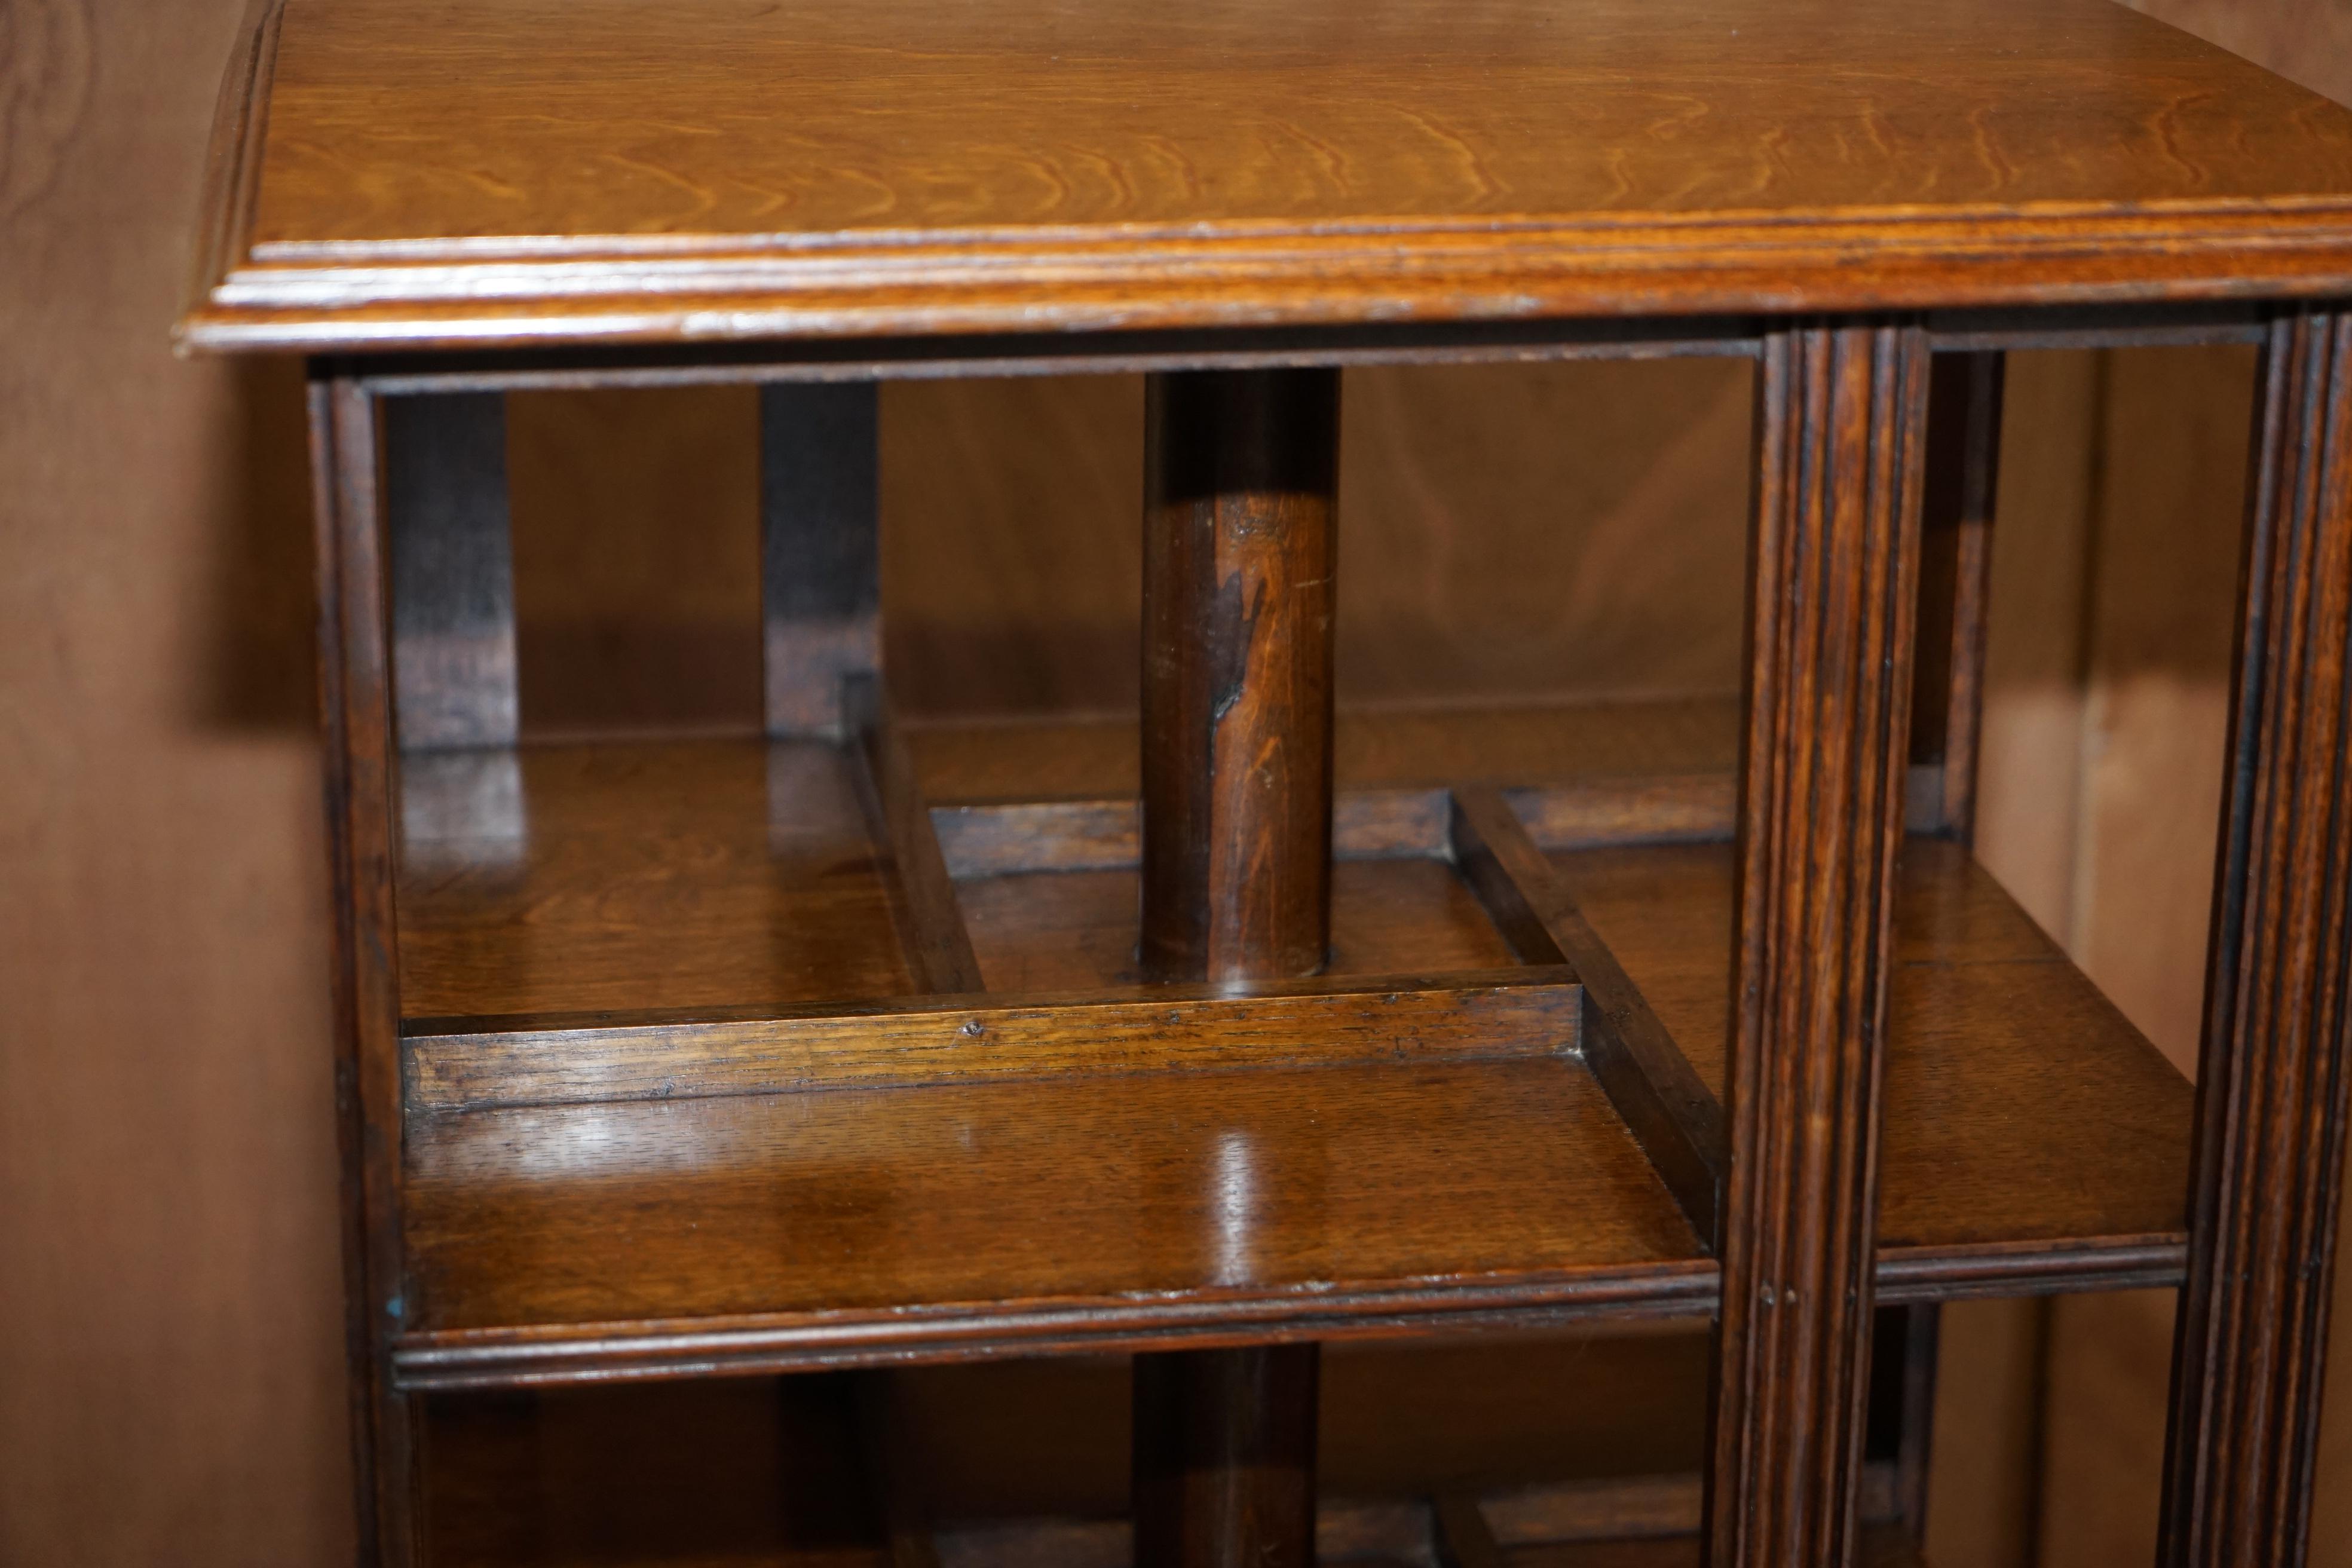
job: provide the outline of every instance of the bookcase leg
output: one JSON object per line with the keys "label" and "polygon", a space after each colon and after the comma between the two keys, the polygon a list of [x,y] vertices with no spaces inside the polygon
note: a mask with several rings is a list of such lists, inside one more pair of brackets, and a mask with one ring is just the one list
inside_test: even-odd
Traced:
{"label": "bookcase leg", "polygon": [[[1140,964],[1156,980],[1241,980],[1309,975],[1323,967],[1329,933],[1333,595],[1338,374],[1328,370],[1155,375],[1147,393]],[[1312,1559],[1318,1348],[1309,1344],[1138,1355],[1134,1373],[1134,1514],[1138,1568],[1301,1568]]]}
{"label": "bookcase leg", "polygon": [[318,574],[321,730],[331,877],[338,1137],[341,1173],[347,1327],[361,1561],[383,1568],[405,1568],[421,1560],[417,1401],[392,1387],[389,1352],[408,1310],[400,1224],[402,1130],[394,898],[394,810],[392,652],[385,609],[383,446],[376,398],[355,382],[315,370],[309,395]]}
{"label": "bookcase leg", "polygon": [[1971,843],[1980,741],[1991,543],[1997,488],[2005,358],[2000,352],[1937,354],[1932,362],[1925,453],[1916,664],[1910,728],[1907,825],[1911,830]]}
{"label": "bookcase leg", "polygon": [[2305,1555],[2347,1119],[2347,988],[2352,988],[2352,768],[2347,766],[2347,660],[2352,658],[2352,314],[2340,308],[2295,311],[2273,321],[2263,353],[2249,488],[2237,667],[2219,847],[2191,1183],[2189,1268],[2178,1321],[2159,1557],[2166,1568],[2300,1563]]}
{"label": "bookcase leg", "polygon": [[1902,826],[1928,357],[1924,333],[1914,325],[1797,325],[1767,332],[1759,362],[1744,751],[1738,821],[1729,1114],[1731,1131],[1704,1558],[1715,1568],[1835,1568],[1853,1562],[1871,1340],[1875,1163],[1894,861]]}

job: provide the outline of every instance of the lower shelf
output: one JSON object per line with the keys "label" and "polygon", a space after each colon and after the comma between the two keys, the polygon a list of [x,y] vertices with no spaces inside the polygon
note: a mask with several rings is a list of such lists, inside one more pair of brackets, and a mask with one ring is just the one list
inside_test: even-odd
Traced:
{"label": "lower shelf", "polygon": [[[1095,1356],[882,1373],[831,1373],[551,1392],[432,1396],[427,1408],[427,1559],[438,1568],[735,1564],[812,1568],[1129,1568],[1127,1361]],[[1338,1568],[1537,1568],[1537,1564],[1694,1563],[1706,1397],[1705,1334],[1652,1331],[1630,1335],[1512,1335],[1470,1342],[1335,1347],[1323,1358],[1317,1560]],[[1874,1458],[1864,1471],[1869,1565],[1916,1563],[1895,1516],[1889,1464]]]}

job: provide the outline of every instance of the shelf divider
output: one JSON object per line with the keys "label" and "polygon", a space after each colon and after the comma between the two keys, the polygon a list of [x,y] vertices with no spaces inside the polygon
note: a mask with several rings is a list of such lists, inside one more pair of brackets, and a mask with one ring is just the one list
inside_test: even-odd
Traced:
{"label": "shelf divider", "polygon": [[1528,963],[1566,965],[1582,984],[1582,1044],[1587,1063],[1698,1235],[1712,1248],[1717,1244],[1727,1141],[1721,1106],[1590,923],[1502,794],[1489,787],[1466,787],[1452,793],[1449,844],[1455,863],[1516,952]]}

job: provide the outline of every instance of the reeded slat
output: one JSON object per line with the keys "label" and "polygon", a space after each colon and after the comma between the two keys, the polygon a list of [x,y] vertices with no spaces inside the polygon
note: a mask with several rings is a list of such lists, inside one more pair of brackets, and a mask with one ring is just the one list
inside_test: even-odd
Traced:
{"label": "reeded slat", "polygon": [[2266,343],[2250,496],[2240,647],[2209,974],[2192,1194],[2190,1272],[2179,1321],[2160,1561],[2168,1568],[2244,1568],[2300,1563],[2306,1549],[2347,1114],[2347,984],[2352,982],[2352,768],[2347,768],[2347,644],[2352,644],[2352,315],[2316,310],[2281,318]]}
{"label": "reeded slat", "polygon": [[1706,1561],[1716,1568],[1839,1568],[1853,1561],[1870,1324],[1880,1055],[1886,1008],[1893,864],[1901,827],[1927,354],[1923,331],[1912,326],[1805,326],[1769,334],[1759,367],[1746,735],[1735,915],[1730,1143]]}

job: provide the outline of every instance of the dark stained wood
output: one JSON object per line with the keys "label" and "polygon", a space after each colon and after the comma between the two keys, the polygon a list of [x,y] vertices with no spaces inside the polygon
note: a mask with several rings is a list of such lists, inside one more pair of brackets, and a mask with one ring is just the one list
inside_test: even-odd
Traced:
{"label": "dark stained wood", "polygon": [[1579,1053],[1583,995],[1563,970],[1255,983],[1238,994],[1230,984],[1136,987],[1096,994],[915,996],[896,1004],[748,1010],[734,1017],[473,1019],[411,1024],[405,1038],[407,1106],[418,1113],[509,1106],[572,1104],[1066,1075]]}
{"label": "dark stained wood", "polygon": [[496,394],[394,397],[381,401],[393,623],[396,730],[402,749],[511,746],[519,732],[519,699],[513,581],[508,511],[503,397]]}
{"label": "dark stained wood", "polygon": [[413,1322],[394,1360],[405,1386],[441,1385],[1108,1348],[1205,1346],[1403,1331],[1514,1312],[1536,1320],[1693,1309],[1711,1291],[1713,1267],[1580,1061],[1539,1058],[1187,1073],[485,1111],[411,1122],[407,1174]]}
{"label": "dark stained wood", "polygon": [[1727,1149],[1722,1109],[1581,913],[1499,792],[1473,788],[1454,794],[1449,837],[1452,857],[1523,963],[1566,964],[1582,984],[1583,1055],[1696,1230],[1711,1246],[1720,1246],[1719,1221]]}
{"label": "dark stained wood", "polygon": [[[1906,815],[1910,832],[1936,834],[1967,846],[1974,840],[1978,770],[1982,731],[1993,521],[1998,485],[2005,356],[1998,352],[1937,354],[1931,360],[1923,483],[1919,575]],[[1882,1309],[1877,1322],[1881,1363],[1873,1373],[1873,1423],[1893,1429],[1903,1523],[1915,1541],[1924,1539],[1940,1329],[1938,1305]],[[1881,1390],[1894,1409],[1881,1409]]]}
{"label": "dark stained wood", "polygon": [[[1010,874],[962,883],[959,896],[992,988],[1011,991],[1083,989],[1142,982],[1134,940],[1139,879],[1133,871]],[[1513,968],[1517,961],[1475,898],[1444,862],[1416,858],[1336,862],[1333,870],[1333,924],[1328,975],[1380,975],[1422,967],[1445,972]]]}
{"label": "dark stained wood", "polygon": [[[812,339],[682,344],[624,343],[593,348],[414,351],[356,357],[350,363],[370,389],[383,393],[603,387],[646,388],[791,381],[817,383],[1381,365],[1521,363],[1753,356],[1755,319],[1707,317],[1634,321],[1465,321],[1439,324],[1153,331],[1110,331],[1063,337],[997,332],[911,339]],[[2092,309],[2062,314],[2076,338],[2136,340],[2157,332],[2164,342],[2251,341],[2260,333],[2246,308],[2226,324],[2158,331],[2139,313]],[[2009,324],[1991,334],[2031,347],[2032,332]]]}
{"label": "dark stained wood", "polygon": [[1332,371],[1288,371],[1154,377],[1147,386],[1141,834],[1143,966],[1157,978],[1215,980],[1289,977],[1320,970],[1328,946],[1332,795],[1332,646],[1339,380]]}
{"label": "dark stained wood", "polygon": [[1316,1451],[1319,1359],[1314,1344],[1261,1344],[1229,1350],[1167,1352],[1137,1356],[1134,1369],[1133,1516],[1135,1568],[1304,1568],[1316,1561]]}
{"label": "dark stained wood", "polygon": [[856,1390],[848,1375],[727,1379],[538,1392],[469,1393],[426,1398],[429,1563],[449,1568],[664,1568],[690,1563],[756,1563],[764,1568],[890,1568],[860,1483]]}
{"label": "dark stained wood", "polygon": [[[1565,1542],[1525,1549],[1515,1557],[1515,1568],[1692,1568],[1704,1561],[1700,1540],[1689,1534],[1628,1538],[1612,1542]],[[1925,1568],[1924,1561],[1909,1534],[1898,1526],[1887,1525],[1858,1530],[1853,1561],[1859,1568]]]}
{"label": "dark stained wood", "polygon": [[855,1374],[856,1423],[870,1500],[882,1526],[887,1568],[940,1568],[926,1491],[917,1464],[909,1411],[896,1371],[882,1369]]}
{"label": "dark stained wood", "polygon": [[1999,353],[1936,355],[1930,374],[1923,495],[1914,697],[1911,708],[1909,829],[1971,841],[1974,827],[1976,779],[1979,752],[1993,510],[1997,489],[2004,357]]}
{"label": "dark stained wood", "polygon": [[[1970,1257],[2000,1272],[2007,1293],[2037,1288],[2013,1245],[2028,1241],[2090,1288],[2109,1263],[2150,1284],[2179,1279],[2192,1091],[2178,1071],[2116,1010],[1961,847],[1912,837],[1898,858],[1885,1067],[1878,1223],[1881,1297],[1917,1297],[1910,1283],[1928,1262],[1949,1282]],[[1724,1069],[1734,868],[1728,846],[1685,846],[1559,854],[1553,860],[1577,903],[1704,1080],[1717,1081]]]}
{"label": "dark stained wood", "polygon": [[[1737,696],[1701,695],[1627,700],[1544,702],[1474,707],[1341,709],[1336,716],[1336,783],[1341,793],[1372,789],[1444,789],[1468,783],[1593,791],[1613,800],[1625,781],[1685,777],[1685,788],[1719,790],[1738,767],[1740,727]],[[907,735],[926,798],[941,805],[1132,798],[1140,791],[1137,720],[1129,717],[909,723]]]}
{"label": "dark stained wood", "polygon": [[2250,485],[2243,587],[2200,1077],[2189,1281],[2181,1295],[2158,1560],[2169,1568],[2299,1562],[2307,1547],[2352,1059],[2352,774],[2347,763],[2352,665],[2352,315],[2316,310],[2283,314],[2265,345]]}
{"label": "dark stained wood", "polygon": [[[1895,1421],[1892,1511],[1915,1541],[1925,1540],[1935,1418],[1935,1394],[1939,1364],[1941,1308],[1934,1303],[1880,1310],[1880,1328],[1895,1343],[1893,1373],[1898,1411]],[[1865,1500],[1864,1517],[1872,1517]]]}
{"label": "dark stained wood", "polygon": [[[1435,365],[1754,356],[1762,322],[1755,317],[1461,321],[1444,324],[1170,331],[1100,331],[1072,339],[980,334],[909,340],[831,340],[399,353],[354,359],[354,374],[379,394],[620,386],[637,388],[775,381],[855,381],[1370,365]],[[2264,314],[2256,303],[2238,302],[1928,311],[1927,324],[1938,351],[1970,353],[2076,348],[2257,344],[2263,340]]]}
{"label": "dark stained wood", "polygon": [[[1486,1494],[1481,1511],[1498,1541],[1509,1550],[1562,1542],[1658,1535],[1696,1535],[1703,1517],[1704,1479],[1697,1471],[1687,1473],[1595,1477]],[[1896,1472],[1886,1464],[1867,1464],[1864,1470],[1861,1511],[1865,1521],[1890,1520],[1897,1515]]]}
{"label": "dark stained wood", "polygon": [[1880,1066],[1886,1007],[1895,857],[1901,826],[1928,349],[1916,326],[1797,328],[1768,338],[1759,374],[1747,716],[1734,910],[1729,1168],[1723,1229],[1716,1424],[1706,1531],[1707,1561],[1717,1568],[1835,1568],[1853,1560],[1874,1259]]}
{"label": "dark stained wood", "polygon": [[850,677],[874,674],[879,667],[878,414],[876,388],[868,382],[841,385],[764,384],[760,393],[764,703],[768,733],[776,738],[836,733],[843,716],[843,682]]}
{"label": "dark stained wood", "polygon": [[[524,0],[418,11],[390,0],[288,0],[264,123],[230,138],[218,254],[182,332],[195,344],[292,348],[1022,331],[2039,303],[2340,290],[2352,281],[2352,116],[2183,34],[2094,0],[1984,0],[1928,9],[1885,0],[1864,9],[1703,0],[1553,7],[1518,0],[1385,13],[1375,27],[1334,1],[1273,13],[1239,0],[1173,13],[1129,0],[1076,16],[1030,0],[998,0],[943,16],[919,0],[760,7],[688,0],[649,22],[630,0]],[[772,117],[775,81],[794,82],[793,114]]]}
{"label": "dark stained wood", "polygon": [[933,806],[930,815],[948,873],[957,879],[1027,872],[1076,872],[1135,868],[1139,863],[1139,803],[1129,798]]}
{"label": "dark stained wood", "polygon": [[1433,1525],[1432,1547],[1438,1568],[1505,1568],[1504,1554],[1475,1496],[1458,1492],[1441,1493],[1432,1500]]}
{"label": "dark stained wood", "polygon": [[[1316,974],[1328,961],[1331,931],[1335,587],[1339,374],[1320,369],[1159,375],[1147,382],[1139,826],[1140,970],[1152,980],[1226,984]],[[1134,1370],[1135,1559],[1139,1568],[1311,1568],[1314,1557],[1317,1345],[1307,1342],[1138,1356]]]}
{"label": "dark stained wood", "polygon": [[933,826],[903,744],[885,706],[877,677],[853,674],[842,689],[844,725],[856,738],[861,770],[861,793],[871,829],[887,858],[883,871],[906,963],[919,991],[951,994],[974,993],[985,987]]}
{"label": "dark stained wood", "polygon": [[[1727,771],[1719,774],[1688,773],[1598,779],[1588,784],[1511,790],[1504,796],[1538,847],[1546,849],[1725,839],[1731,836],[1737,778]],[[1121,869],[1139,864],[1137,803],[1126,800],[1072,800],[934,807],[931,816],[950,872],[957,879],[1022,872]],[[1339,792],[1334,797],[1332,836],[1335,859],[1446,855],[1452,794],[1442,789],[1373,789]]]}
{"label": "dark stained wood", "polygon": [[349,380],[313,379],[308,389],[318,576],[321,724],[334,930],[332,982],[338,1140],[342,1173],[343,1242],[352,1440],[362,1561],[385,1568],[408,1568],[418,1551],[415,1404],[394,1386],[386,1355],[395,1336],[415,1318],[403,1243],[404,1205],[398,1028],[400,1002],[394,945],[394,764],[391,640],[385,620],[380,430],[376,400]]}

